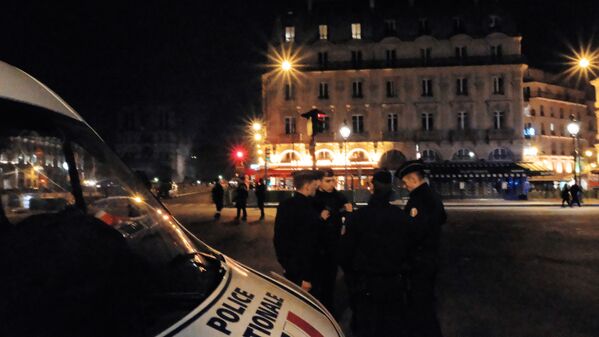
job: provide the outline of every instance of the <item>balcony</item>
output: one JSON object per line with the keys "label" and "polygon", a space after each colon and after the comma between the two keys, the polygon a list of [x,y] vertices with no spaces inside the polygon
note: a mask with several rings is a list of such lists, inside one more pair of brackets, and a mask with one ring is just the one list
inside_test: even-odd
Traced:
{"label": "balcony", "polygon": [[318,64],[307,65],[303,70],[308,71],[337,70],[362,69],[406,68],[425,67],[459,66],[461,65],[466,66],[496,64],[520,64],[526,62],[524,56],[518,55],[507,55],[500,58],[489,56],[470,56],[462,58],[451,57],[439,58],[432,58],[423,63],[423,58],[398,58],[393,60],[393,64],[390,64],[386,59],[368,60],[362,60],[358,65],[350,60],[346,61],[329,61],[325,67]]}
{"label": "balcony", "polygon": [[412,141],[414,136],[413,131],[411,130],[400,130],[396,131],[387,131],[382,134],[383,141]]}
{"label": "balcony", "polygon": [[532,98],[544,98],[569,102],[581,104],[585,104],[586,103],[584,98],[573,97],[567,94],[560,94],[543,91],[536,91],[532,90],[534,91],[524,93],[524,101],[528,101]]}
{"label": "balcony", "polygon": [[514,138],[515,137],[515,133],[514,129],[510,128],[506,128],[504,129],[491,129],[487,130],[487,136],[488,140],[510,140]]}
{"label": "balcony", "polygon": [[451,142],[462,141],[468,141],[475,142],[479,141],[484,140],[484,131],[480,130],[472,129],[466,129],[462,130],[449,130],[449,139]]}
{"label": "balcony", "polygon": [[447,131],[445,130],[431,130],[427,131],[423,130],[420,130],[415,132],[414,139],[415,141],[428,142],[440,142],[445,139],[447,135]]}

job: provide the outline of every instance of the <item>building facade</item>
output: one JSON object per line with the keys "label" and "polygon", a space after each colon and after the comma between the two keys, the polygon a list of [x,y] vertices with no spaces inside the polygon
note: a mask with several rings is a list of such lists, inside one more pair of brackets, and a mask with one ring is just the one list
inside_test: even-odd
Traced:
{"label": "building facade", "polygon": [[192,144],[192,134],[186,130],[182,121],[188,119],[187,115],[183,119],[181,108],[168,105],[135,106],[125,107],[117,116],[117,129],[114,145],[117,154],[134,170],[144,172],[148,178],[157,182],[161,180],[168,180],[181,183],[186,177],[194,177],[195,173],[191,164],[193,160],[191,152]]}
{"label": "building facade", "polygon": [[578,137],[578,150],[582,159],[577,172],[583,174],[590,172],[593,168],[592,164],[596,165],[596,154],[594,150],[597,134],[597,121],[596,112],[593,106],[595,100],[583,90],[577,89],[561,77],[531,68],[524,75],[524,115],[525,143],[524,160],[542,167],[553,174],[534,178],[530,180],[551,182],[558,181],[571,181],[574,175],[575,168],[574,155],[576,142],[568,130],[568,124],[574,120],[578,122],[580,126]]}
{"label": "building facade", "polygon": [[[318,167],[331,167],[338,172],[342,182],[346,166],[353,186],[364,184],[361,179],[378,167],[394,169],[406,159],[422,158],[425,162],[477,163],[506,163],[522,161],[526,143],[523,132],[524,119],[523,78],[528,69],[521,52],[521,39],[510,20],[498,10],[477,5],[474,10],[463,12],[456,8],[442,10],[446,14],[427,13],[413,1],[399,2],[391,6],[380,6],[374,1],[356,3],[353,7],[337,1],[309,2],[305,8],[287,12],[277,23],[270,55],[271,60],[290,61],[293,69],[272,71],[263,75],[263,111],[268,127],[268,141],[270,145],[269,176],[287,176],[291,170],[312,167],[312,159],[308,150],[309,139],[306,121],[299,115],[315,107],[328,115],[319,122],[316,138],[316,163]],[[494,189],[496,177],[489,176],[489,181],[479,180],[475,189]],[[353,131],[346,142],[338,132],[344,123]],[[452,181],[458,190],[466,188],[458,181]],[[482,178],[467,174],[460,179]]]}

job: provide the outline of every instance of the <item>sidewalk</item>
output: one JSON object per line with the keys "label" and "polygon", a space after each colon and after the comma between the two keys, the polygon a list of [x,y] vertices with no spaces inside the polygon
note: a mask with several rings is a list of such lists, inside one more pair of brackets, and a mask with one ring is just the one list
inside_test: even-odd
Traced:
{"label": "sidewalk", "polygon": [[[561,199],[544,199],[522,200],[513,200],[491,199],[451,199],[447,200],[444,200],[444,205],[450,207],[525,207],[529,206],[542,207],[557,207],[561,206]],[[599,199],[589,198],[583,199],[582,206],[588,206],[599,207]],[[403,202],[399,203],[403,205]]]}

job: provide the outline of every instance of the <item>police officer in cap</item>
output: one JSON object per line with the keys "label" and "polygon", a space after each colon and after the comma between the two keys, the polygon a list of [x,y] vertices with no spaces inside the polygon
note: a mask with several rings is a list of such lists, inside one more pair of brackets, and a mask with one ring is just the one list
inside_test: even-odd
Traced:
{"label": "police officer in cap", "polygon": [[410,193],[408,201],[404,209],[405,213],[416,219],[418,224],[428,229],[422,240],[416,241],[415,246],[410,255],[408,315],[413,336],[424,337],[437,337],[442,336],[439,322],[436,314],[434,293],[435,289],[435,280],[438,269],[438,256],[441,227],[446,221],[446,213],[440,197],[433,191],[425,180],[423,163],[419,160],[405,162],[396,172],[396,176],[401,179]]}
{"label": "police officer in cap", "polygon": [[336,181],[333,170],[329,168],[321,170],[323,174],[322,181],[315,195],[315,205],[320,214],[324,209],[330,211],[330,216],[324,223],[321,233],[319,254],[320,256],[317,262],[317,276],[313,285],[315,297],[331,312],[333,312],[334,306],[334,294],[337,272],[336,254],[338,242],[340,238],[343,223],[341,219],[353,210],[352,205],[343,194],[335,189]]}
{"label": "police officer in cap", "polygon": [[277,258],[284,270],[285,277],[305,290],[310,292],[315,274],[314,268],[318,255],[318,239],[324,223],[330,214],[326,209],[319,213],[315,207],[313,197],[320,184],[322,177],[322,173],[318,171],[303,170],[295,172],[293,176],[295,189],[294,195],[290,198],[281,202],[278,206],[275,221],[273,242]]}
{"label": "police officer in cap", "polygon": [[373,192],[368,205],[353,212],[346,223],[347,231],[342,235],[339,245],[338,258],[346,278],[354,317],[352,327],[354,334],[360,337],[379,337],[406,336],[406,287],[403,267],[407,261],[410,242],[421,239],[426,228],[418,224],[398,207],[390,204],[390,198],[393,192],[391,183],[392,177],[388,171],[380,171],[373,175]]}

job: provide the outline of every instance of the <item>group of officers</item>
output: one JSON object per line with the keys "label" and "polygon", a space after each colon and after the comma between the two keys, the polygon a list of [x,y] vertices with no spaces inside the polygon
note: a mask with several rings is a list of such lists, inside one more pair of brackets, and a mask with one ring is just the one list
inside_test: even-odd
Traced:
{"label": "group of officers", "polygon": [[403,209],[390,203],[393,192],[393,178],[389,171],[383,170],[376,172],[372,179],[372,194],[367,206],[355,210],[342,193],[335,189],[336,182],[332,170],[310,171],[297,171],[293,177],[296,191],[292,197],[280,203],[277,210],[273,240],[277,258],[284,270],[285,277],[313,295],[333,313],[334,294],[338,265],[342,268],[348,289],[350,306],[352,310],[351,328],[356,337],[370,337],[411,336],[415,337],[442,336],[435,308],[435,279],[438,268],[439,239],[442,225],[447,219],[442,201],[426,182],[422,161],[408,161],[396,170],[396,176],[410,192],[408,201]]}

